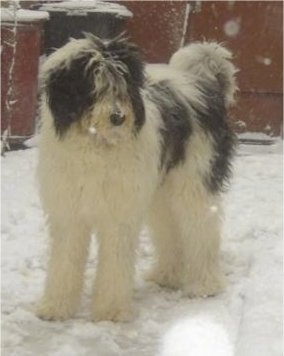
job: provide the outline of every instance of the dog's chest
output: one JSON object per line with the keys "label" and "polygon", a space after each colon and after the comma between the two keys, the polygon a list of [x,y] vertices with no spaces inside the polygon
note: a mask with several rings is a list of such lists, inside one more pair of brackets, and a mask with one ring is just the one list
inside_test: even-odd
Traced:
{"label": "dog's chest", "polygon": [[65,179],[71,181],[74,188],[74,199],[77,199],[83,210],[86,205],[90,209],[97,209],[99,204],[101,209],[105,203],[108,204],[110,200],[117,199],[117,195],[125,195],[131,191],[131,186],[137,184],[139,179],[138,176],[141,171],[139,165],[139,161],[132,153],[121,150],[111,151],[89,151],[83,150],[76,153],[77,157],[70,162],[66,162],[66,170],[60,172],[65,175]]}

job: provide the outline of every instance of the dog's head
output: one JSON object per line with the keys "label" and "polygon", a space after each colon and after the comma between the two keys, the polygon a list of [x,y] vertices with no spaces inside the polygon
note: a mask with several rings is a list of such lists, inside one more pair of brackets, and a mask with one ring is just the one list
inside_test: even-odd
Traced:
{"label": "dog's head", "polygon": [[141,94],[144,78],[143,70],[144,66],[136,46],[130,43],[124,38],[120,36],[112,40],[102,40],[90,34],[86,34],[86,38],[77,40],[73,39],[67,44],[52,54],[45,63],[43,69],[43,77],[45,96],[54,121],[54,127],[58,135],[62,138],[70,128],[75,126],[81,133],[92,136],[98,140],[102,140],[107,143],[115,143],[119,137],[123,137],[126,133],[130,134],[137,133],[143,125],[145,118],[144,107]]}

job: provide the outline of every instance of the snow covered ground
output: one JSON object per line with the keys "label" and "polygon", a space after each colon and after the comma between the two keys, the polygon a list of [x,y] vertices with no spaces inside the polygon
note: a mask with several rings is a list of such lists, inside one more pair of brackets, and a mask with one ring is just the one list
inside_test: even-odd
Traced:
{"label": "snow covered ground", "polygon": [[37,156],[37,148],[7,153],[2,160],[2,356],[51,355],[56,356],[278,356],[282,354],[282,145],[278,141],[274,146],[240,146],[235,162],[234,177],[231,188],[224,201],[226,214],[224,225],[224,241],[222,251],[222,262],[228,283],[226,291],[221,296],[205,299],[184,299],[180,292],[167,290],[143,281],[142,274],[152,261],[152,248],[145,230],[141,235],[137,279],[135,291],[135,304],[139,313],[133,322],[125,324],[108,322],[92,323],[88,318],[88,304],[90,297],[90,286],[95,267],[95,244],[88,264],[86,289],[79,314],[74,319],[64,322],[47,322],[37,319],[33,313],[34,306],[41,293],[45,275],[47,239],[43,216],[37,194],[34,173]]}

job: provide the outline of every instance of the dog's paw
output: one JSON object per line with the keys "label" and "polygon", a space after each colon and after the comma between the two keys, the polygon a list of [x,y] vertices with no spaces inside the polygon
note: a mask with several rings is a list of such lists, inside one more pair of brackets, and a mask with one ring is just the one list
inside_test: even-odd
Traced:
{"label": "dog's paw", "polygon": [[129,322],[132,321],[135,315],[133,310],[130,306],[116,307],[113,306],[108,308],[103,307],[95,306],[92,311],[92,320],[96,322],[101,321],[125,322]]}
{"label": "dog's paw", "polygon": [[177,289],[181,288],[181,282],[179,278],[178,279],[177,274],[172,271],[167,271],[167,272],[158,268],[154,268],[154,269],[149,271],[145,274],[144,279],[147,281],[153,282],[159,285],[159,286],[168,288],[173,289]]}
{"label": "dog's paw", "polygon": [[70,319],[74,314],[74,310],[72,310],[65,305],[61,305],[54,303],[52,303],[46,300],[42,300],[36,309],[36,315],[41,319],[47,321],[62,321]]}

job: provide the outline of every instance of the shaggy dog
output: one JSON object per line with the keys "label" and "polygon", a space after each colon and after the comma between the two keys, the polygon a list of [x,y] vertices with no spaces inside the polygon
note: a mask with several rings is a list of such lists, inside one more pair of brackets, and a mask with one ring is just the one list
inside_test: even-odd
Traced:
{"label": "shaggy dog", "polygon": [[227,124],[227,108],[232,103],[236,87],[234,76],[236,71],[231,61],[231,52],[216,43],[194,43],[177,51],[167,65],[143,65],[137,47],[121,36],[112,40],[102,40],[88,33],[85,38],[71,41],[48,58],[43,68],[44,88],[38,170],[41,201],[48,220],[51,248],[45,291],[37,312],[38,316],[47,320],[63,320],[73,316],[79,303],[91,234],[95,233],[98,243],[98,262],[91,306],[91,313],[94,320],[126,321],[131,317],[131,303],[135,264],[135,253],[139,233],[144,223],[149,226],[157,255],[156,263],[148,278],[162,286],[181,289],[187,297],[200,297],[214,295],[220,291],[222,284],[218,263],[220,236],[220,197],[230,173],[230,165],[234,144],[234,137]]}

